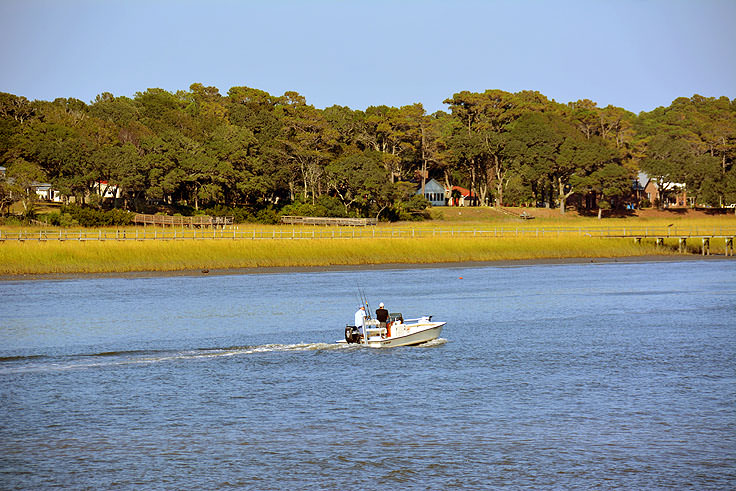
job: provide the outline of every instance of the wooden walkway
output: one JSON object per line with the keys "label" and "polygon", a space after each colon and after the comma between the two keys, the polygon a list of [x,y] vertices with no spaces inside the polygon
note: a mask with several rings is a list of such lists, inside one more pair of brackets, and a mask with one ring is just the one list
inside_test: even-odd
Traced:
{"label": "wooden walkway", "polygon": [[233,217],[213,217],[206,215],[194,216],[190,217],[180,216],[140,214],[136,214],[133,220],[134,224],[149,225],[167,227],[183,227],[194,228],[223,227],[233,224]]}
{"label": "wooden walkway", "polygon": [[377,225],[377,219],[369,218],[341,218],[319,217],[289,216],[283,216],[280,220],[282,224],[301,225],[328,226],[373,226]]}

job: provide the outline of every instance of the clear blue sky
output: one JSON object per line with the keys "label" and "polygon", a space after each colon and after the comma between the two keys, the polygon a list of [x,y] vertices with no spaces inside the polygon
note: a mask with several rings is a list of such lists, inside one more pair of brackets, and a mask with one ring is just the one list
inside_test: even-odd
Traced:
{"label": "clear blue sky", "polygon": [[303,94],[309,103],[321,108],[337,104],[359,109],[380,104],[399,106],[421,101],[429,113],[446,107],[441,101],[462,90],[537,90],[561,103],[589,97],[601,106],[616,105],[638,113],[669,104],[675,97],[694,95],[736,97],[736,0],[727,0],[433,1],[429,0],[359,1],[315,0],[310,1],[38,0],[0,0],[0,90],[35,99],[74,97],[88,102],[103,91],[129,96],[153,86],[176,92],[197,82],[218,87],[223,95],[233,86],[250,86],[279,96],[289,89]]}

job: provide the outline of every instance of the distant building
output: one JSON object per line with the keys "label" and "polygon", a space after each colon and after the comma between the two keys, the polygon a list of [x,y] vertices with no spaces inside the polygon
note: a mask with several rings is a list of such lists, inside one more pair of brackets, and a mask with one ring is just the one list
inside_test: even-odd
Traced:
{"label": "distant building", "polygon": [[[424,197],[434,206],[446,206],[445,196],[446,192],[444,187],[438,182],[434,179],[432,179],[425,183],[424,190]],[[422,191],[421,186],[416,193],[421,195]]]}
{"label": "distant building", "polygon": [[650,179],[644,187],[644,193],[648,200],[653,204],[662,200],[662,194],[664,194],[664,200],[661,204],[665,207],[673,206],[676,207],[682,207],[687,206],[688,200],[686,188],[685,184],[679,183],[664,183],[664,193],[661,192],[657,184],[654,180]]}
{"label": "distant building", "polygon": [[458,186],[454,186],[449,190],[450,198],[448,205],[451,206],[458,206],[462,207],[469,206],[477,206],[479,201],[475,193],[465,188]]}
{"label": "distant building", "polygon": [[104,199],[117,199],[122,197],[122,192],[118,186],[110,183],[104,180],[100,180],[93,183],[93,191]]}
{"label": "distant building", "polygon": [[52,188],[52,185],[48,183],[43,183],[33,182],[32,187],[35,191],[38,198],[45,201],[53,202],[57,202],[57,203],[62,201],[62,197],[60,193]]}

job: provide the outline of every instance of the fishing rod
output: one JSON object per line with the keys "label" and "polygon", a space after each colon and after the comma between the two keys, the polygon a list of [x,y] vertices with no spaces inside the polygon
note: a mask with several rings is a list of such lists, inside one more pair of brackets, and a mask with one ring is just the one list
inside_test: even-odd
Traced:
{"label": "fishing rod", "polygon": [[361,290],[360,292],[361,294],[361,300],[363,305],[365,305],[366,309],[366,318],[371,319],[370,309],[367,296],[366,296],[365,292]]}

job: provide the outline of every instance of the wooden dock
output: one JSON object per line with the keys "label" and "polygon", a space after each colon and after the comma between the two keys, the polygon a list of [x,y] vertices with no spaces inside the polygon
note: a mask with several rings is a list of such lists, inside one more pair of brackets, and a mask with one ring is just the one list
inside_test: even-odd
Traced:
{"label": "wooden dock", "polygon": [[165,227],[207,228],[219,228],[233,224],[233,217],[214,217],[206,215],[202,215],[189,217],[179,216],[140,214],[136,214],[132,223],[139,224],[146,226],[149,225]]}
{"label": "wooden dock", "polygon": [[282,224],[299,225],[330,226],[373,226],[377,225],[377,219],[369,218],[341,218],[319,217],[291,216],[283,216],[280,220]]}

